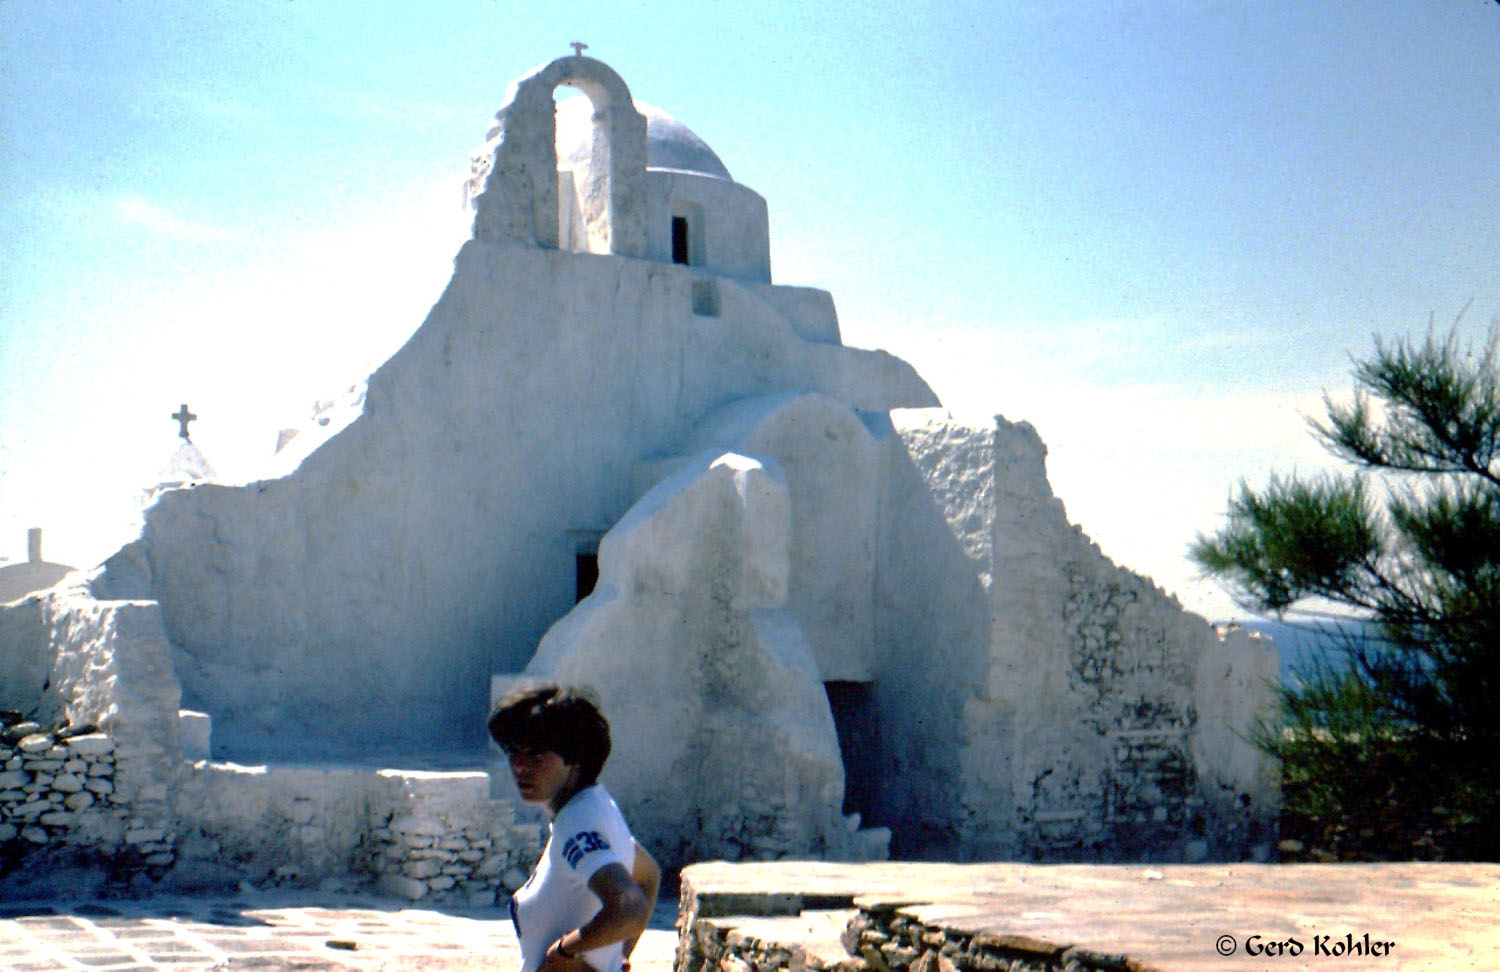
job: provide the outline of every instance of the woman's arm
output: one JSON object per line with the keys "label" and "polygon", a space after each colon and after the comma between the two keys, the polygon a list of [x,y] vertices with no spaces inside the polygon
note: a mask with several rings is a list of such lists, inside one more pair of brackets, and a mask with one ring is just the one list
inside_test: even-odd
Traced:
{"label": "woman's arm", "polygon": [[614,943],[637,938],[649,920],[650,910],[645,893],[621,863],[610,863],[600,868],[588,879],[588,886],[600,899],[602,907],[589,921],[579,928],[565,934],[549,947],[539,972],[567,972],[579,969],[582,953]]}
{"label": "woman's arm", "polygon": [[631,871],[632,878],[642,891],[647,903],[646,916],[639,930],[625,940],[623,950],[625,960],[629,959],[655,908],[660,888],[661,874],[658,864],[637,840],[635,846],[635,854]]}

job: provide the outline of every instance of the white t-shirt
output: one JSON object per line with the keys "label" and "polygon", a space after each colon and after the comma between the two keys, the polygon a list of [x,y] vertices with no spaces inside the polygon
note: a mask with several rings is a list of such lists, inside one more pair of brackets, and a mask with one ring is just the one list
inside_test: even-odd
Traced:
{"label": "white t-shirt", "polygon": [[[620,863],[630,872],[635,856],[635,843],[619,809],[603,787],[595,784],[574,795],[552,821],[548,841],[534,870],[525,885],[514,893],[511,910],[522,952],[522,972],[534,972],[540,967],[548,947],[564,934],[588,922],[602,907],[602,901],[586,886],[589,879],[607,863]],[[582,953],[582,957],[599,972],[617,972],[621,965],[622,943],[617,943]]]}

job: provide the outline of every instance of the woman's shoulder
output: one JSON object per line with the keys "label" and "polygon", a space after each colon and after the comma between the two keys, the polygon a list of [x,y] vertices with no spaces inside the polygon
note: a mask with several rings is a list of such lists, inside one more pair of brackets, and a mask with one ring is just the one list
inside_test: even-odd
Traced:
{"label": "woman's shoulder", "polygon": [[606,827],[617,832],[629,833],[623,814],[611,796],[602,785],[596,784],[579,792],[559,812],[554,823],[554,830],[565,830],[574,829],[586,823],[596,827]]}
{"label": "woman's shoulder", "polygon": [[595,816],[599,815],[623,817],[617,805],[611,796],[601,784],[595,784],[580,791],[558,812],[557,819],[561,821],[564,817]]}
{"label": "woman's shoulder", "polygon": [[563,860],[576,870],[581,859],[596,851],[603,852],[627,864],[633,859],[633,837],[621,813],[608,793],[598,785],[579,792],[559,812],[553,823],[553,839],[560,842],[556,847]]}

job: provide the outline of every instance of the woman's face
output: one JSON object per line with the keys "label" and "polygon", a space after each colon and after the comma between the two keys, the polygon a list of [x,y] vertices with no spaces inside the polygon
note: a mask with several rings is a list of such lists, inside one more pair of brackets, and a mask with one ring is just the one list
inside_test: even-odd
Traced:
{"label": "woman's face", "polygon": [[576,767],[563,761],[562,757],[555,752],[518,749],[508,754],[511,773],[523,801],[528,804],[547,805],[571,780]]}

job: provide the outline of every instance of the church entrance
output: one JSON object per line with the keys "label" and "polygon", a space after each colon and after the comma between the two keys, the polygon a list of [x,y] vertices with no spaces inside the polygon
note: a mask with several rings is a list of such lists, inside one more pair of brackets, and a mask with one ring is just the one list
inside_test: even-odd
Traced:
{"label": "church entrance", "polygon": [[829,681],[824,683],[836,730],[845,776],[844,800],[842,810],[844,814],[860,813],[864,826],[869,826],[879,804],[879,771],[883,749],[876,709],[873,682],[845,681]]}

